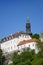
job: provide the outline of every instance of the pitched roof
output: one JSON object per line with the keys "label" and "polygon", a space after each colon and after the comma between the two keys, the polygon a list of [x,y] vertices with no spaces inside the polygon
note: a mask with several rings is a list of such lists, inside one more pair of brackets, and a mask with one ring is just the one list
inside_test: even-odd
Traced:
{"label": "pitched roof", "polygon": [[18,32],[14,34],[9,35],[9,36],[2,39],[1,40],[0,42],[2,43],[3,42],[9,41],[10,40],[21,35],[21,34],[25,34],[30,35],[32,33],[23,32],[25,31],[21,31],[19,32]]}
{"label": "pitched roof", "polygon": [[1,38],[1,42],[4,42],[12,39],[21,35],[22,34],[26,34],[26,32],[21,31],[19,32],[18,32],[14,34],[9,35],[9,36],[2,39]]}
{"label": "pitched roof", "polygon": [[19,42],[18,45],[18,46],[21,45],[32,42],[36,42],[36,39],[30,39],[28,40],[24,40]]}

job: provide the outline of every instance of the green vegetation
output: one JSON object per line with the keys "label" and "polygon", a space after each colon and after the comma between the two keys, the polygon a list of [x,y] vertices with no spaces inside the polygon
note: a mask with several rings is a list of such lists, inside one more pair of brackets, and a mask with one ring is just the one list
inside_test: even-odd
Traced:
{"label": "green vegetation", "polygon": [[21,54],[19,54],[16,52],[14,52],[13,57],[13,63],[10,65],[43,65],[43,41],[42,43],[39,39],[39,35],[38,34],[34,34],[33,36],[32,34],[32,38],[36,38],[37,39],[36,43],[37,41],[37,46],[40,51],[39,51],[36,55],[35,50],[31,50],[31,51],[27,49],[28,50],[24,50]]}
{"label": "green vegetation", "polygon": [[0,48],[0,65],[4,65],[5,60],[5,56],[3,54],[2,50]]}
{"label": "green vegetation", "polygon": [[39,34],[36,33],[32,35],[32,39],[33,38],[39,39]]}
{"label": "green vegetation", "polygon": [[[43,55],[42,57],[43,53],[40,51],[36,54],[34,50],[28,51],[30,50],[25,50],[20,54],[18,56],[17,52],[14,52],[13,59],[13,64],[10,65],[43,65]],[[42,49],[42,47],[39,48]],[[39,53],[40,53],[40,54],[39,55]]]}
{"label": "green vegetation", "polygon": [[37,40],[37,45],[39,50],[40,50],[38,54],[39,57],[43,58],[43,42],[42,42],[39,40]]}

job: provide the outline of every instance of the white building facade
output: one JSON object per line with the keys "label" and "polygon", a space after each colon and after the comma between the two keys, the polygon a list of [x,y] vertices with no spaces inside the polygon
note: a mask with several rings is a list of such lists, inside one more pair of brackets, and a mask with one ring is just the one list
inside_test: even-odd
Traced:
{"label": "white building facade", "polygon": [[4,42],[1,43],[1,49],[5,52],[11,52],[18,49],[17,46],[20,41],[30,39],[32,38],[28,35],[21,34],[21,35],[10,40],[8,40]]}
{"label": "white building facade", "polygon": [[[27,34],[23,32],[19,32],[19,34],[18,32],[14,38],[11,37],[15,35],[15,34],[10,37],[13,39],[8,40],[9,37],[8,36],[7,41],[2,42],[1,44],[1,48],[3,51],[3,53],[11,53],[15,51],[19,51],[17,50],[21,51],[23,49],[21,48],[26,48],[27,47],[31,49],[36,49],[35,45],[36,47],[36,43],[35,40],[34,40],[29,36],[31,35],[27,35]],[[27,41],[29,42],[26,42]]]}

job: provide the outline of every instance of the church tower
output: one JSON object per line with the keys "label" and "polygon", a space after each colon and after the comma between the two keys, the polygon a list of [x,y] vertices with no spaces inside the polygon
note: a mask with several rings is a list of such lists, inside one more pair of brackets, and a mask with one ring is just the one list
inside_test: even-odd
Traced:
{"label": "church tower", "polygon": [[29,18],[27,18],[26,23],[26,33],[32,35],[31,30],[31,26]]}

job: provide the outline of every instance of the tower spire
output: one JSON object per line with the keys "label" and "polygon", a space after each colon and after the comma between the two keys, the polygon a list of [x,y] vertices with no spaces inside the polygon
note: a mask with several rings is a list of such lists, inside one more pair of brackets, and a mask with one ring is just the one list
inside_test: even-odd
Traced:
{"label": "tower spire", "polygon": [[30,23],[30,19],[31,18],[27,17],[26,22],[29,23]]}
{"label": "tower spire", "polygon": [[31,26],[29,17],[27,17],[26,22],[26,33],[31,34]]}

